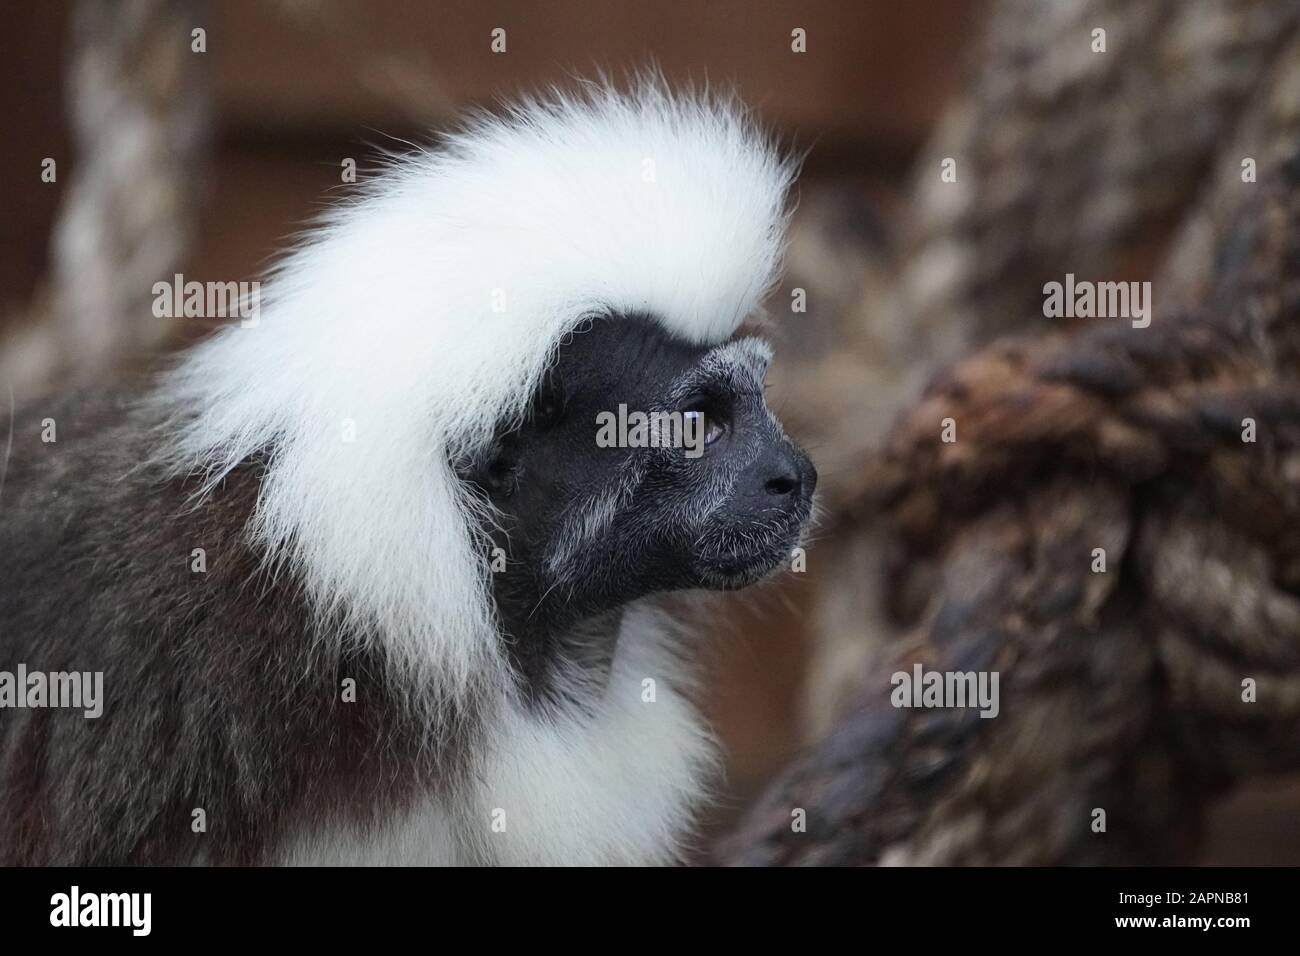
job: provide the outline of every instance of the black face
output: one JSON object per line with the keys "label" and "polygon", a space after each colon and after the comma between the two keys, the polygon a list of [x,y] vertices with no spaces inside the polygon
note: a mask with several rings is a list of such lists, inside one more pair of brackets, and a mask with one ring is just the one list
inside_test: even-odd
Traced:
{"label": "black face", "polygon": [[498,436],[493,452],[462,472],[500,512],[501,526],[493,531],[494,542],[507,554],[506,568],[492,577],[505,629],[518,633],[540,626],[566,626],[655,592],[692,588],[736,589],[755,582],[786,562],[808,519],[817,475],[807,455],[788,440],[764,403],[763,380],[770,353],[758,339],[743,339],[713,348],[693,346],[671,337],[657,323],[640,317],[600,319],[574,333],[562,347],[522,426]]}

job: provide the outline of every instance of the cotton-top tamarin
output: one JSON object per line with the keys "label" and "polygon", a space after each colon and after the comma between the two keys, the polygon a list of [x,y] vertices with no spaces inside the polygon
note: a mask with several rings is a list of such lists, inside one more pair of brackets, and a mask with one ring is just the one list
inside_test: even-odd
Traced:
{"label": "cotton-top tamarin", "polygon": [[[20,408],[0,504],[0,671],[103,674],[102,716],[32,704],[0,708],[0,864],[216,863],[659,863],[677,860],[715,756],[709,734],[682,691],[696,650],[654,598],[668,591],[742,588],[782,566],[808,522],[816,473],[763,403],[767,345],[735,334],[776,278],[794,168],[735,103],[645,82],[626,93],[598,84],[474,119],[436,148],[401,159],[323,221],[273,270],[258,318],[213,335],[140,393],[73,397]],[[600,429],[637,414],[652,427],[601,441]],[[679,423],[681,441],[645,441]],[[41,441],[44,420],[57,422],[57,441]]]}

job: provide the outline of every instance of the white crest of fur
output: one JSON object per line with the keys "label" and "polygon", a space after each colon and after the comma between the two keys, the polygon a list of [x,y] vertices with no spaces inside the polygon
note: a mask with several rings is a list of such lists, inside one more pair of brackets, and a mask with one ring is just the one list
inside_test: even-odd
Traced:
{"label": "white crest of fur", "polygon": [[628,94],[594,84],[579,95],[524,102],[498,117],[480,117],[439,147],[401,160],[364,190],[361,200],[339,207],[275,269],[256,326],[228,329],[193,351],[163,389],[165,399],[180,409],[184,425],[172,457],[179,468],[206,470],[213,484],[251,454],[269,451],[270,463],[251,531],[267,553],[300,575],[320,610],[338,613],[351,633],[382,641],[394,662],[444,694],[504,673],[487,590],[489,558],[469,519],[473,509],[448,460],[486,441],[500,417],[519,414],[555,347],[585,316],[613,312],[648,312],[681,338],[701,343],[722,342],[754,310],[776,275],[783,240],[786,195],[793,172],[736,105],[704,96],[674,96],[652,81]]}

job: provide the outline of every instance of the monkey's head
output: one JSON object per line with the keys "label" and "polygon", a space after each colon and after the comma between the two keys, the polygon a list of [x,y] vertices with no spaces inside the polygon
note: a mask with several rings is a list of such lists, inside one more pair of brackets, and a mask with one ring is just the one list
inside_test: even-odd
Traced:
{"label": "monkey's head", "polygon": [[492,536],[510,565],[496,580],[498,601],[532,606],[507,609],[549,619],[597,613],[654,592],[691,588],[735,589],[754,583],[785,563],[808,522],[817,474],[807,455],[787,437],[764,401],[764,376],[772,353],[760,338],[739,338],[711,347],[681,341],[648,316],[615,316],[583,323],[561,346],[520,423],[508,423],[464,474],[490,501],[497,516]]}
{"label": "monkey's head", "polygon": [[764,576],[785,560],[807,517],[815,475],[806,457],[787,441],[761,399],[767,347],[737,335],[778,279],[796,165],[731,97],[675,92],[652,76],[623,91],[595,83],[475,118],[430,147],[365,177],[354,200],[336,207],[273,271],[255,319],[230,328],[191,351],[165,385],[164,398],[176,416],[164,454],[178,471],[204,473],[211,489],[243,461],[266,463],[249,534],[271,564],[292,569],[331,630],[382,642],[391,659],[439,700],[463,693],[475,682],[510,680],[500,642],[502,616],[530,624],[597,614],[648,593],[696,587],[736,588]]}

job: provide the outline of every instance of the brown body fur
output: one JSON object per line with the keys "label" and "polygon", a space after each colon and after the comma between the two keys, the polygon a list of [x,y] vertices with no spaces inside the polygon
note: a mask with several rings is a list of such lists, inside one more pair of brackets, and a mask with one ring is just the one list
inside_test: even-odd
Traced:
{"label": "brown body fur", "polygon": [[[229,476],[201,508],[192,508],[193,479],[160,480],[158,470],[145,467],[150,418],[121,397],[80,397],[57,408],[53,403],[18,412],[0,503],[0,670],[103,672],[103,716],[88,720],[79,709],[0,709],[0,864],[248,863],[269,861],[289,830],[342,819],[363,822],[399,808],[439,775],[437,764],[449,754],[429,745],[436,736],[415,719],[387,678],[379,651],[344,651],[314,628],[300,588],[286,572],[272,582],[241,533],[258,494],[261,466],[249,461]],[[42,419],[57,421],[57,442],[41,442]],[[195,547],[206,550],[206,573],[190,570]],[[343,703],[342,681],[356,679],[356,703]],[[206,832],[193,832],[196,808],[206,813]]]}

